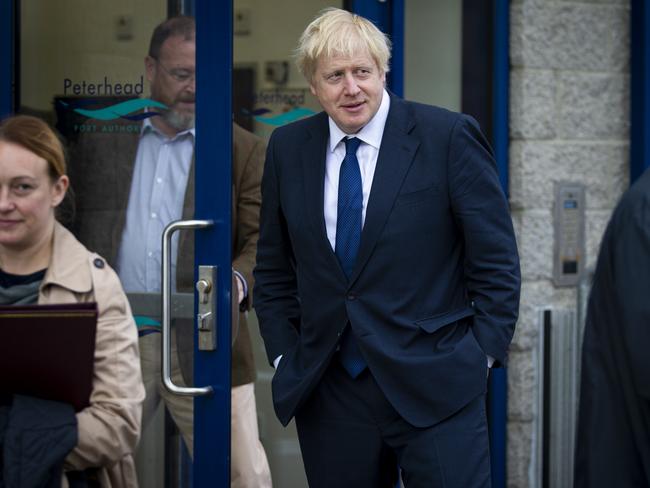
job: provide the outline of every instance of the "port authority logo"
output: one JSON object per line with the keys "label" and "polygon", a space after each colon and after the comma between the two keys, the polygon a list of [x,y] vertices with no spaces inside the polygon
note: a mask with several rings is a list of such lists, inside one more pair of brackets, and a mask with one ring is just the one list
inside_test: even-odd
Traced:
{"label": "port authority logo", "polygon": [[[106,75],[100,82],[91,82],[84,80],[76,82],[69,78],[63,79],[63,97],[57,101],[62,109],[71,111],[88,119],[88,121],[74,126],[74,132],[96,132],[100,130],[104,132],[136,132],[140,130],[139,122],[147,118],[160,115],[160,110],[167,110],[166,105],[152,99],[140,97],[143,92],[144,82],[143,75],[136,83],[123,83],[111,82]],[[93,121],[116,121],[116,124],[103,124],[99,126]],[[136,123],[130,124],[124,124],[124,120]],[[128,99],[116,102],[116,98]]]}
{"label": "port authority logo", "polygon": [[65,102],[60,100],[59,103],[65,108],[73,111],[88,118],[105,121],[119,119],[124,119],[134,121],[139,121],[154,116],[161,115],[156,111],[143,111],[143,109],[159,108],[166,109],[166,105],[151,99],[144,99],[138,98],[113,104],[99,108],[83,108],[86,107],[100,105],[102,104],[101,100],[91,99],[82,99],[71,102]]}

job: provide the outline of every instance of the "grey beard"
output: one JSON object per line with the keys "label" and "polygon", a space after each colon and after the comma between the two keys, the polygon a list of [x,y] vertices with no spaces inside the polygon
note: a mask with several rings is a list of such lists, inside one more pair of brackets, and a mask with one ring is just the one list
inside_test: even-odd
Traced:
{"label": "grey beard", "polygon": [[179,131],[189,130],[195,126],[195,114],[182,115],[177,112],[173,110],[169,110],[162,116],[165,120],[170,126]]}

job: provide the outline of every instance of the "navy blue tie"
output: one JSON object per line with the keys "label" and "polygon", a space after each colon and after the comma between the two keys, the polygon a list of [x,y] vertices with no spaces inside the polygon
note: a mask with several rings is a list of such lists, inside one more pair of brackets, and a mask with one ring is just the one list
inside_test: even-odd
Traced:
{"label": "navy blue tie", "polygon": [[[336,230],[335,253],[347,278],[350,278],[354,267],[361,238],[362,224],[363,193],[361,175],[356,152],[361,142],[358,138],[345,138],[346,154],[340,169],[338,193],[337,226]],[[349,324],[345,331],[341,342],[339,354],[341,363],[351,377],[355,378],[366,368],[366,363],[361,354]]]}

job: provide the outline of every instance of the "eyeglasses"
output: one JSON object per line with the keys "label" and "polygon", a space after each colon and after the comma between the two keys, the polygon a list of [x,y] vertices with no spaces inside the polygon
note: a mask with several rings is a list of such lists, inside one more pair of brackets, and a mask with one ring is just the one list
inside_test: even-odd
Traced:
{"label": "eyeglasses", "polygon": [[162,70],[178,83],[185,83],[190,82],[195,80],[196,75],[194,71],[183,69],[174,69],[170,70],[165,67],[157,58],[153,58],[156,62],[162,69]]}

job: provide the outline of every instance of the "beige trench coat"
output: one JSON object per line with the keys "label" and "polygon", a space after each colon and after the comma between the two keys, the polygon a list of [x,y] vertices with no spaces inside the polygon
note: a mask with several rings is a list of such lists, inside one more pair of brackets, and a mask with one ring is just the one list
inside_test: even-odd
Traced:
{"label": "beige trench coat", "polygon": [[[98,255],[90,252],[67,230],[61,224],[55,223],[52,259],[40,288],[38,304],[97,302],[99,313],[97,326],[93,386],[89,407],[77,413],[78,431],[78,444],[65,458],[64,471],[85,469],[99,467],[99,479],[102,487],[127,488],[138,486],[133,456],[140,435],[142,402],[145,396],[140,367],[137,331],[128,302],[115,273]],[[67,488],[67,481],[63,480],[63,487]]]}

